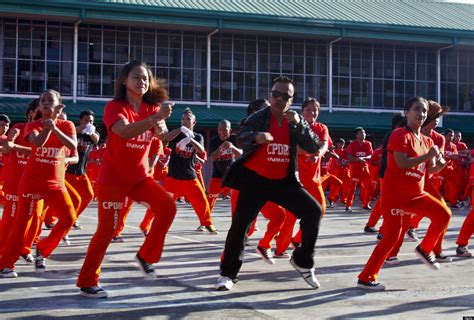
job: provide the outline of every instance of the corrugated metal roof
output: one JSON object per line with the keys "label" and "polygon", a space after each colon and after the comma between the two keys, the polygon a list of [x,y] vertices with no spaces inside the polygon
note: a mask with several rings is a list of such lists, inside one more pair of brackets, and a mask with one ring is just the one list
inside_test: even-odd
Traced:
{"label": "corrugated metal roof", "polygon": [[465,30],[474,30],[474,4],[433,0],[303,0],[162,0],[96,0],[91,2],[97,4],[102,3],[161,8],[170,8],[188,10],[194,10],[221,13],[246,14],[264,16],[273,16],[285,18],[308,19],[324,22],[352,22],[374,24],[402,26]]}

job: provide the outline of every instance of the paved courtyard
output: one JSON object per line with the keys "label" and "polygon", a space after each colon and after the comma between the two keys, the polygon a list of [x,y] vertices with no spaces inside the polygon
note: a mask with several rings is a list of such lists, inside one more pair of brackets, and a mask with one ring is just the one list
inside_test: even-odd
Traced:
{"label": "paved courtyard", "polygon": [[[79,220],[84,229],[71,231],[71,246],[59,246],[48,261],[48,271],[43,274],[35,274],[34,267],[19,260],[17,268],[19,279],[0,279],[0,319],[70,319],[102,316],[107,319],[155,318],[170,319],[241,318],[264,319],[270,318],[339,319],[369,318],[374,319],[460,319],[464,316],[474,316],[474,258],[464,259],[453,257],[454,262],[443,264],[440,271],[431,271],[413,255],[414,242],[406,242],[400,252],[401,265],[384,267],[378,279],[387,286],[386,292],[366,292],[355,287],[356,277],[365,263],[375,244],[375,236],[364,235],[362,231],[368,216],[366,211],[345,212],[343,207],[330,208],[322,222],[320,235],[316,249],[316,272],[322,288],[316,290],[310,289],[286,260],[277,260],[275,265],[265,264],[255,252],[255,248],[265,229],[266,221],[260,216],[257,224],[259,229],[253,236],[246,250],[245,261],[240,274],[240,280],[230,292],[216,292],[213,287],[218,274],[219,258],[230,222],[229,200],[220,200],[214,211],[215,224],[221,232],[217,235],[195,232],[199,222],[190,205],[178,205],[178,213],[167,239],[162,260],[156,267],[158,278],[152,282],[144,280],[132,259],[144,238],[138,227],[145,211],[144,207],[136,205],[129,216],[124,233],[125,242],[111,244],[103,264],[101,284],[109,293],[109,299],[89,299],[79,296],[75,281],[83,261],[87,246],[96,226],[97,207],[93,202]],[[453,218],[445,240],[445,253],[455,256],[455,240],[468,209],[453,211]],[[424,235],[428,221],[422,220],[419,234]]]}

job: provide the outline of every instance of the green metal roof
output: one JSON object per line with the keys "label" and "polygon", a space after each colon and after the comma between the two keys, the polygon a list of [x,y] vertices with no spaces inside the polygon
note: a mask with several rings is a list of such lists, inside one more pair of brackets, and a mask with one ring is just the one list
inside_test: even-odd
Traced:
{"label": "green metal roof", "polygon": [[271,0],[99,0],[81,1],[59,0],[2,0],[0,4],[0,12],[13,15],[38,15],[41,19],[51,16],[70,21],[81,19],[86,23],[113,23],[160,25],[167,26],[174,25],[179,28],[191,28],[250,31],[257,32],[273,32],[323,36],[332,38],[342,36],[348,38],[389,40],[396,41],[410,41],[440,44],[474,45],[474,4],[451,2],[439,0]]}
{"label": "green metal roof", "polygon": [[[391,125],[391,116],[398,111],[388,112],[378,112],[375,109],[370,112],[346,111],[335,111],[330,113],[326,110],[322,110],[319,116],[319,120],[333,130],[337,130],[350,131],[356,127],[361,126],[368,130],[375,132],[385,132],[389,130]],[[190,107],[196,116],[198,129],[213,129],[217,128],[218,122],[223,119],[229,120],[234,128],[238,128],[241,120],[246,117],[246,108],[231,106],[212,105],[209,109],[204,105],[189,105],[185,103],[181,103],[174,106],[171,118],[167,120],[167,124],[171,127],[175,127],[180,125],[181,117],[183,111],[186,107]],[[77,121],[79,113],[83,110],[89,109],[95,112],[96,116],[96,122],[101,123],[105,101],[79,101],[76,103],[63,99],[63,102],[66,106],[65,110],[70,120]],[[6,114],[15,122],[23,122],[25,119],[24,114],[27,104],[32,100],[17,98],[12,98],[2,97],[0,100],[0,113]],[[451,128],[462,131],[464,135],[474,137],[474,126],[472,126],[474,116],[448,115],[443,117],[443,128]]]}
{"label": "green metal roof", "polygon": [[366,0],[362,1],[348,0],[222,0],[204,0],[200,1],[178,0],[107,0],[99,1],[90,1],[96,3],[103,3],[160,8],[168,8],[225,13],[231,13],[294,18],[316,19],[322,22],[340,21],[349,22],[356,22],[370,24],[379,24],[464,30],[474,30],[473,18],[474,12],[474,5],[465,3],[452,3],[444,1],[420,0]]}

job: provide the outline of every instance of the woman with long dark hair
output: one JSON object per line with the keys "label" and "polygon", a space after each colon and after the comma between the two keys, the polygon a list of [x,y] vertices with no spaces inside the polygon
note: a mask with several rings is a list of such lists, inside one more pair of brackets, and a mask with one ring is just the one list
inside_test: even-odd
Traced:
{"label": "woman with long dark hair", "polygon": [[164,103],[168,98],[164,83],[155,79],[147,64],[134,60],[123,67],[115,86],[115,98],[105,106],[103,121],[108,131],[108,141],[100,169],[98,181],[98,227],[90,243],[84,263],[77,282],[81,295],[92,298],[105,298],[108,294],[99,285],[100,266],[110,243],[116,231],[120,212],[127,197],[152,209],[156,216],[149,233],[135,258],[145,277],[149,279],[157,278],[152,265],[160,260],[166,235],[176,213],[176,206],[172,199],[162,187],[154,181],[149,172],[148,163],[148,152],[153,136],[160,136],[168,131],[164,120],[171,116],[172,104]]}

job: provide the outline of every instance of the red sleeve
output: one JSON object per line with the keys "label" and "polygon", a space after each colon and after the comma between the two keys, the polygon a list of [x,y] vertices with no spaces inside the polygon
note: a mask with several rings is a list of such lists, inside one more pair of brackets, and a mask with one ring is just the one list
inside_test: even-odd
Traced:
{"label": "red sleeve", "polygon": [[393,131],[391,135],[388,143],[387,150],[390,152],[394,152],[396,151],[401,153],[408,154],[408,136],[406,131],[402,128]]}
{"label": "red sleeve", "polygon": [[68,121],[64,121],[60,124],[60,128],[59,129],[66,135],[70,137],[76,135],[76,129],[73,122],[66,120]]}
{"label": "red sleeve", "polygon": [[161,140],[158,139],[154,137],[151,142],[150,147],[149,155],[150,157],[154,155],[160,154],[161,144],[162,146]]}
{"label": "red sleeve", "polygon": [[39,120],[27,124],[25,128],[24,135],[24,137],[27,141],[29,135],[34,132],[39,133],[41,130],[42,126],[42,122],[43,121]]}
{"label": "red sleeve", "polygon": [[372,155],[373,153],[372,143],[367,141],[367,152],[368,154],[366,155]]}
{"label": "red sleeve", "polygon": [[113,124],[122,119],[127,119],[123,105],[119,102],[115,100],[112,100],[107,104],[105,108],[103,117],[103,121],[107,128],[110,129]]}

